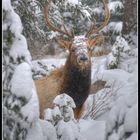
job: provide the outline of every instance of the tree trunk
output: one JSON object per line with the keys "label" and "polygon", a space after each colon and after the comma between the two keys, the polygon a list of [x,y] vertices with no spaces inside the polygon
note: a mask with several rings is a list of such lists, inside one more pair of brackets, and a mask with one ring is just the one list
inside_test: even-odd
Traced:
{"label": "tree trunk", "polygon": [[134,31],[136,34],[137,30],[137,0],[123,0],[124,9],[123,22],[123,28],[122,32],[123,34],[127,34],[131,32],[132,31]]}

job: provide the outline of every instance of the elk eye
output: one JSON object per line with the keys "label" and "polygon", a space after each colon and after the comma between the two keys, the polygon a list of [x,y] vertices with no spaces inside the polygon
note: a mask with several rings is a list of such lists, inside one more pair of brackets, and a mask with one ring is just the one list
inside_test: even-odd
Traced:
{"label": "elk eye", "polygon": [[74,52],[75,52],[75,48],[72,48],[71,51]]}
{"label": "elk eye", "polygon": [[88,51],[91,51],[91,49],[92,48],[88,47]]}

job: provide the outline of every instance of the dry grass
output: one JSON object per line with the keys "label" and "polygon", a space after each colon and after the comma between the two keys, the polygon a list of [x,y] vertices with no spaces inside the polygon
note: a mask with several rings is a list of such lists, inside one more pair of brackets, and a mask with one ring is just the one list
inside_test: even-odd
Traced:
{"label": "dry grass", "polygon": [[90,90],[90,94],[96,94],[97,92],[105,87],[106,81],[98,80],[92,84]]}

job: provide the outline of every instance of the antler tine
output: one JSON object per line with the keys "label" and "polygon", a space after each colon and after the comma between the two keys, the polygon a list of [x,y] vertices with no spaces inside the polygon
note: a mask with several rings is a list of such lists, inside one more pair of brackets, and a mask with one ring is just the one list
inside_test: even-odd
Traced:
{"label": "antler tine", "polygon": [[73,28],[72,31],[72,33],[73,39],[75,35],[74,30]]}
{"label": "antler tine", "polygon": [[70,35],[68,36],[71,36],[72,38],[72,36],[68,31],[66,28],[66,27],[63,23],[63,27],[66,33]]}
{"label": "antler tine", "polygon": [[68,36],[69,38],[73,38],[73,36],[69,33],[68,32],[64,25],[63,26],[65,31],[62,30],[53,25],[53,24],[49,19],[48,13],[49,13],[50,4],[52,1],[53,0],[49,0],[49,1],[46,7],[45,8],[44,12],[46,20],[46,22],[48,26],[51,30],[56,31],[63,34]]}
{"label": "antler tine", "polygon": [[85,36],[88,38],[89,36],[95,33],[97,33],[101,30],[108,24],[110,17],[110,12],[108,7],[105,3],[104,0],[101,0],[102,4],[103,2],[103,7],[105,8],[104,12],[105,10],[104,15],[105,19],[101,26],[97,28],[95,28],[95,24],[92,25],[90,29]]}

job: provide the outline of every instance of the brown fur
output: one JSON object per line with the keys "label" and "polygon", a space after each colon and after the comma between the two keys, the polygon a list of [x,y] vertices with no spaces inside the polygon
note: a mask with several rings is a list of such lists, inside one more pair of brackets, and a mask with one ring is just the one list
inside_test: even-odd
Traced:
{"label": "brown fur", "polygon": [[64,66],[53,71],[46,77],[40,80],[36,80],[35,83],[37,89],[37,93],[39,98],[40,110],[40,116],[42,119],[44,115],[43,114],[44,110],[49,107],[53,107],[53,103],[52,105],[53,100],[57,95],[62,93],[66,93],[71,96],[74,100],[76,104],[76,108],[74,111],[76,119],[77,117],[78,119],[81,115],[82,111],[81,111],[83,107],[82,106],[88,96],[90,87],[91,77],[91,62],[90,58],[88,63],[84,65],[78,65],[76,60],[76,56],[74,56],[74,53],[70,53],[70,54],[66,62],[65,66]]}
{"label": "brown fur", "polygon": [[53,107],[53,103],[52,103],[54,98],[58,95],[61,81],[62,80],[63,68],[62,66],[61,68],[59,68],[53,71],[46,77],[42,79],[36,80],[35,83],[37,91],[38,97],[39,97],[40,113],[40,117],[43,118],[44,114],[43,114],[45,109],[47,108],[51,108]]}
{"label": "brown fur", "polygon": [[[66,81],[62,80],[64,78],[63,73],[64,67],[60,67],[62,68],[58,68],[50,73],[48,76],[40,80],[36,80],[35,83],[36,86],[39,99],[41,116],[39,117],[43,118],[43,113],[44,109],[48,108],[48,107],[52,108],[53,107],[53,103],[52,102],[54,98],[58,95],[59,92],[60,94],[60,89],[64,88],[64,84],[61,84]],[[90,92],[90,94],[94,94],[97,93],[98,90],[102,89],[102,85],[104,88],[104,86],[106,82],[104,81],[98,81],[91,85]],[[81,117],[84,110],[84,105],[83,105],[79,107],[78,106],[75,110],[74,108],[74,111],[76,118],[80,118]]]}

